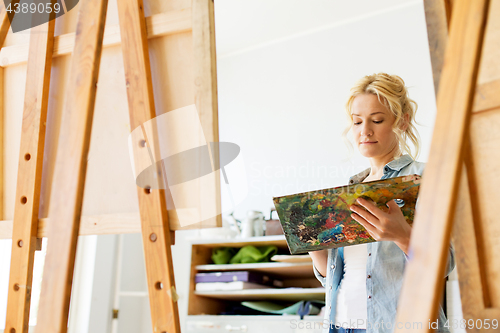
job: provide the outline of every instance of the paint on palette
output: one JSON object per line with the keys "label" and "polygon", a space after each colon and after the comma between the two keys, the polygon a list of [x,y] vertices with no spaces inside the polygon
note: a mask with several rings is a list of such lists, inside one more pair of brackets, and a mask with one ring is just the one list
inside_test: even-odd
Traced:
{"label": "paint on palette", "polygon": [[365,228],[351,217],[351,212],[349,208],[360,197],[370,200],[376,204],[381,210],[388,211],[386,203],[395,198],[408,223],[412,225],[421,179],[420,175],[410,175],[363,183],[295,194],[273,198],[274,203],[291,253],[296,254],[305,253],[311,251],[375,242]]}

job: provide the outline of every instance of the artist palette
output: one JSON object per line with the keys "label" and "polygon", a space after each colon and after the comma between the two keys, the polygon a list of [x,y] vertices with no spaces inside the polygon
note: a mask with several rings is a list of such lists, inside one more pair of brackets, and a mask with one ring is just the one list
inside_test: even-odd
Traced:
{"label": "artist palette", "polygon": [[400,208],[408,223],[412,224],[421,180],[421,176],[415,174],[381,180],[313,191],[277,197],[273,199],[291,254],[298,254],[313,251],[373,242],[377,241],[369,235],[365,228],[351,217],[350,206],[356,203],[356,199],[361,197],[374,202],[381,210],[388,211],[387,203],[394,199]]}

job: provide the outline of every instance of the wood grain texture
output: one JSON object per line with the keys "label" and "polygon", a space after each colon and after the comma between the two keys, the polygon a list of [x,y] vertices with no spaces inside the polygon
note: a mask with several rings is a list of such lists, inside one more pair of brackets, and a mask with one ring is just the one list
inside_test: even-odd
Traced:
{"label": "wood grain texture", "polygon": [[[165,196],[165,190],[150,190],[137,187],[143,239],[153,332],[159,332],[180,333],[179,315],[173,268],[171,245],[171,236]],[[146,29],[146,21],[144,15],[142,0],[120,0],[118,4],[118,8],[125,73],[131,128],[135,129],[156,116]],[[160,147],[157,143],[146,142],[147,147]],[[153,148],[153,154],[156,158],[159,153],[157,149]]]}
{"label": "wood grain texture", "polygon": [[[139,213],[117,213],[115,214],[110,214],[81,216],[79,233],[79,236],[92,235],[123,234],[126,233],[141,233],[141,222]],[[48,230],[51,223],[55,223],[54,219],[48,218],[40,218],[38,221],[37,238],[49,237],[49,233]],[[12,220],[0,220],[0,239],[12,239],[13,222]],[[171,237],[174,237],[175,231],[171,231]],[[174,245],[173,240],[171,245]]]}
{"label": "wood grain texture", "polygon": [[[2,152],[0,155],[0,219],[4,218],[4,192],[5,190],[4,185],[4,158],[5,160],[4,151],[5,151],[4,146],[4,102],[4,72],[3,68],[0,68],[0,148]],[[10,21],[5,6],[5,2],[1,1],[0,4],[0,52],[3,47],[6,37],[9,31],[10,25]],[[13,5],[19,2],[19,0],[14,0],[10,3]]]}
{"label": "wood grain texture", "polygon": [[476,318],[485,307],[485,290],[483,290],[484,282],[484,265],[479,254],[478,247],[481,238],[478,238],[478,231],[475,226],[478,216],[474,214],[472,202],[472,198],[478,195],[475,184],[469,184],[469,177],[474,177],[474,164],[470,154],[470,147],[468,143],[465,153],[465,159],[469,161],[466,166],[462,171],[462,175],[460,181],[455,217],[456,221],[453,228],[452,238],[457,241],[455,243],[455,251],[458,277],[460,288],[460,296],[462,300],[463,319]]}
{"label": "wood grain texture", "polygon": [[[119,45],[103,49],[96,102],[84,195],[82,215],[91,216],[139,212],[135,181],[132,175],[127,141],[130,129],[128,112],[121,112],[128,108],[124,78],[123,56]],[[188,105],[194,104],[194,58],[192,32],[188,31],[148,39],[157,115]],[[48,116],[44,173],[42,184],[42,196],[40,204],[40,218],[48,218],[51,187],[54,171],[57,142],[64,105],[64,98],[68,89],[71,54],[54,58]],[[6,174],[5,211],[4,220],[12,220],[14,212],[15,182],[9,181],[9,175],[16,175],[17,163],[22,102],[25,83],[25,65],[5,67],[5,80],[10,84],[5,87],[6,129]],[[169,205],[167,193],[167,205],[171,230],[214,227],[216,223],[208,225],[193,225],[181,226],[174,205]],[[109,9],[113,11],[106,19],[107,24],[118,23],[118,18],[115,6],[110,4]],[[191,8],[191,2],[176,3],[176,8]],[[205,133],[209,133],[209,128],[213,123],[210,116],[205,118],[210,120],[210,125],[202,123]],[[72,20],[65,25],[76,28],[76,20]],[[206,141],[217,141],[216,139],[206,136]],[[69,19],[69,13],[60,18]],[[66,28],[65,33],[74,31]],[[76,11],[73,19],[77,18]]]}
{"label": "wood grain texture", "polygon": [[[89,235],[102,235],[111,234],[134,233],[141,233],[141,226],[139,213],[119,213],[117,214],[110,214],[87,216],[82,216],[81,218],[79,234],[80,236]],[[13,221],[11,220],[0,220],[0,239],[12,239]],[[48,229],[53,220],[50,218],[42,218],[38,220],[37,238],[49,237]]]}
{"label": "wood grain texture", "polygon": [[[4,128],[4,121],[5,117],[4,106],[4,69],[0,67],[0,151],[1,149],[0,158],[0,219],[4,219],[4,194],[5,190],[4,177],[4,164],[5,156],[4,135],[5,137]],[[2,226],[0,223],[0,235],[2,232]],[[12,235],[10,232],[9,239]]]}
{"label": "wood grain texture", "polygon": [[[191,13],[191,9],[188,8],[179,10],[156,14],[147,18],[146,17],[148,38],[153,38],[190,31],[192,30]],[[21,64],[27,61],[28,53],[28,44],[17,44],[5,48],[0,51],[0,66],[5,67]],[[54,46],[54,51],[53,56],[56,57],[71,54],[74,48],[75,40],[75,33],[69,33],[55,37]],[[109,47],[121,44],[119,25],[108,25],[105,29],[103,43],[103,47]]]}
{"label": "wood grain texture", "polygon": [[[5,7],[5,2],[1,0],[0,5],[0,46],[3,46],[4,42],[9,30],[10,26],[10,22],[8,14]],[[12,0],[10,3],[13,8],[15,4],[19,3],[19,0]]]}
{"label": "wood grain texture", "polygon": [[[12,238],[11,264],[7,307],[6,330],[14,329],[18,332],[28,332],[28,327],[34,258],[37,242],[37,231],[42,167],[44,154],[45,132],[52,58],[55,20],[53,19],[47,23],[32,28],[30,42],[30,53],[27,68],[27,78],[25,93],[18,172],[14,218]],[[21,288],[14,288],[15,284]]]}
{"label": "wood grain texture", "polygon": [[68,317],[72,283],[86,172],[87,160],[95,99],[107,5],[107,0],[86,0],[81,2],[69,79],[64,111],[61,123],[49,214],[52,220],[49,230],[50,241],[47,248],[38,315],[38,321],[35,332],[40,333],[67,333]]}
{"label": "wood grain texture", "polygon": [[[199,114],[200,120],[204,125],[211,124],[208,126],[204,126],[204,133],[206,137],[218,142],[219,135],[218,130],[218,110],[217,87],[216,55],[215,40],[214,3],[210,0],[193,0],[192,5],[193,44],[194,62],[195,104]],[[215,171],[215,193],[208,193],[214,200],[213,204],[221,211],[220,166],[220,156],[218,148],[210,151],[212,166]],[[222,226],[222,218],[220,214],[217,216],[202,222],[202,225]],[[204,193],[205,197],[208,195]]]}
{"label": "wood grain texture", "polygon": [[[396,321],[405,323],[434,321],[437,317],[439,300],[442,293],[444,272],[447,259],[451,230],[453,225],[458,187],[463,161],[464,140],[468,134],[468,129],[484,34],[489,1],[485,0],[472,1],[466,0],[458,0],[454,3],[449,37],[437,100],[437,115],[428,163],[421,187],[420,198],[420,210],[416,216],[410,242],[410,260],[405,270],[405,277],[400,298]],[[404,332],[428,332],[430,328],[425,324],[421,329],[414,328]],[[396,328],[395,332],[402,332],[402,329]]]}
{"label": "wood grain texture", "polygon": [[484,308],[494,307],[500,310],[500,267],[500,262],[497,257],[500,250],[500,227],[496,206],[491,204],[500,202],[500,195],[494,190],[500,186],[500,176],[496,173],[500,165],[500,151],[498,147],[500,140],[500,108],[484,112],[472,115],[470,126],[470,159],[473,163],[472,174],[468,177],[474,180],[472,196],[473,198],[474,226],[476,230],[477,250],[481,264],[481,284],[484,295]]}
{"label": "wood grain texture", "polygon": [[478,85],[476,89],[475,98],[474,96],[473,112],[481,112],[491,110],[500,107],[500,79],[493,81]]}
{"label": "wood grain texture", "polygon": [[[4,183],[3,179],[4,175],[4,163],[3,163],[5,156],[3,156],[4,148],[4,112],[3,103],[4,105],[3,96],[4,91],[3,87],[4,73],[3,68],[0,71],[0,148],[2,152],[0,156],[0,220],[4,215]],[[0,53],[2,48],[10,27],[10,22],[3,0],[0,4]],[[12,3],[18,2],[20,0],[14,0]]]}
{"label": "wood grain texture", "polygon": [[[195,291],[195,295],[202,297],[208,297],[213,299],[217,299],[223,302],[222,304],[226,304],[231,301],[235,302],[250,301],[260,301],[264,299],[272,301],[273,300],[291,302],[297,302],[303,300],[308,300],[325,301],[325,288],[320,286],[315,288],[309,287],[301,289],[290,290],[269,288],[261,289],[234,290],[228,291]],[[214,311],[213,308],[208,307],[210,314],[216,315],[219,311]],[[292,284],[293,286],[293,281],[286,281]],[[306,279],[301,279],[303,283]],[[294,285],[294,287],[299,287],[298,285]],[[319,282],[315,277],[317,282]]]}
{"label": "wood grain texture", "polygon": [[[478,186],[480,182],[479,177],[482,176],[477,174],[478,166],[474,157],[472,142],[473,129],[471,125],[469,129],[469,134],[464,143],[464,161],[465,173],[466,179],[463,171],[462,175],[461,183],[466,183],[467,187],[463,186],[459,190],[468,190],[469,194],[459,192],[459,197],[456,210],[462,209],[458,205],[469,205],[472,214],[473,232],[470,236],[474,238],[476,248],[476,252],[478,256],[478,275],[480,279],[482,290],[481,294],[483,303],[482,308],[490,305],[486,272],[484,268],[486,263],[484,262],[485,254],[485,250],[483,218],[483,211],[480,210],[481,201],[486,198],[480,192]],[[467,210],[464,215],[466,220],[464,223],[471,223]],[[456,214],[456,222],[461,223],[462,214]],[[468,198],[469,203],[463,201]],[[468,300],[464,299],[465,303]]]}
{"label": "wood grain texture", "polygon": [[5,3],[3,1],[1,2],[0,3],[0,46],[3,46],[4,41],[10,27],[10,21],[5,7]]}
{"label": "wood grain texture", "polygon": [[452,5],[452,0],[443,0],[444,3],[446,16],[447,24],[448,29],[449,29],[451,21]]}
{"label": "wood grain texture", "polygon": [[441,0],[424,0],[424,6],[427,30],[429,48],[431,57],[431,64],[433,73],[434,87],[436,95],[437,95],[441,73],[443,66],[444,56],[448,35],[448,21],[445,1]]}
{"label": "wood grain texture", "polygon": [[494,81],[500,80],[500,62],[497,60],[500,59],[500,20],[497,18],[500,17],[500,0],[490,0],[487,26],[483,44],[481,61],[477,84],[483,84]]}
{"label": "wood grain texture", "polygon": [[[466,168],[462,172],[456,210],[456,221],[453,227],[452,237],[454,240],[462,306],[463,317],[468,323],[480,320],[484,323],[487,318],[491,324],[491,320],[500,318],[498,304],[492,309],[491,285],[496,288],[497,283],[492,285],[491,280],[499,276],[489,276],[488,267],[499,266],[492,257],[485,255],[488,244],[487,238],[498,238],[498,230],[486,231],[485,219],[481,209],[480,203],[484,198],[477,183],[481,174],[476,173],[478,165],[474,161],[475,157],[471,146],[468,142],[465,151],[465,162]],[[477,325],[467,325],[467,332],[481,332]]]}

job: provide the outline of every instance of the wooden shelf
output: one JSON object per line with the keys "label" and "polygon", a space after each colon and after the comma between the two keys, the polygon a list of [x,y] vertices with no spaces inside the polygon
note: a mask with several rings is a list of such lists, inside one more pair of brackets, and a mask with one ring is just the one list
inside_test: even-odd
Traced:
{"label": "wooden shelf", "polygon": [[[191,239],[191,271],[189,291],[188,315],[213,315],[227,311],[232,306],[234,302],[262,300],[296,302],[302,300],[325,300],[325,290],[314,276],[312,262],[275,262],[217,265],[212,263],[211,255],[214,248],[221,247],[229,247],[240,248],[247,245],[260,246],[275,245],[280,249],[280,253],[289,253],[284,234],[272,236],[254,237],[242,239]],[[200,272],[239,271],[243,270],[259,273],[275,277],[283,281],[285,288],[254,289],[227,291],[196,291],[195,275]]]}
{"label": "wooden shelf", "polygon": [[272,288],[266,289],[252,289],[233,291],[195,291],[194,295],[225,300],[239,301],[252,300],[284,300],[289,301],[312,300],[318,300],[325,301],[325,289],[321,287],[319,288],[299,288],[295,289],[291,288],[279,289]]}
{"label": "wooden shelf", "polygon": [[261,246],[274,245],[281,249],[288,249],[287,243],[284,235],[275,235],[271,236],[265,236],[245,238],[219,239],[196,239],[192,240],[192,245],[202,245],[209,248],[218,247],[242,247],[248,245]]}
{"label": "wooden shelf", "polygon": [[251,270],[257,272],[264,273],[278,277],[295,278],[304,278],[314,276],[312,262],[300,263],[267,262],[265,263],[237,264],[230,264],[218,265],[214,264],[200,265],[195,266],[196,270],[200,272],[219,271],[228,271]]}

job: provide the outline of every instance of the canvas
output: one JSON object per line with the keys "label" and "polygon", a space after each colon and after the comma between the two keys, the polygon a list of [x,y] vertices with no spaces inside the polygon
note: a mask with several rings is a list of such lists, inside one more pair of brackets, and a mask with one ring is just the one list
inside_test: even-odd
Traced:
{"label": "canvas", "polygon": [[371,200],[384,211],[388,210],[386,203],[393,199],[398,203],[408,223],[412,225],[421,179],[420,175],[410,175],[381,180],[301,193],[278,197],[274,197],[273,199],[291,254],[298,254],[306,252],[373,242],[375,241],[361,224],[351,218],[351,212],[349,208],[360,197]]}

